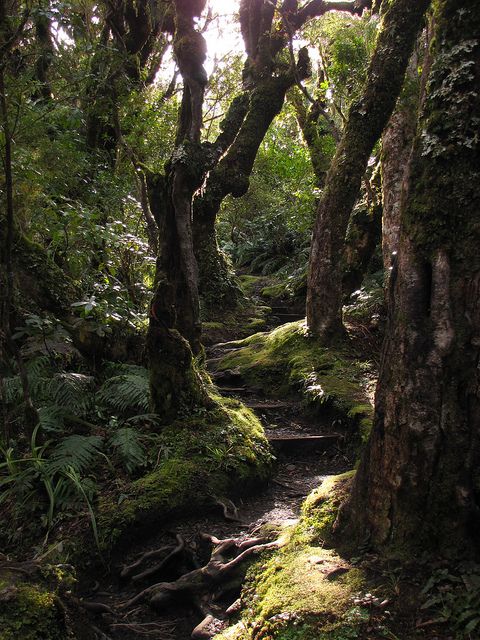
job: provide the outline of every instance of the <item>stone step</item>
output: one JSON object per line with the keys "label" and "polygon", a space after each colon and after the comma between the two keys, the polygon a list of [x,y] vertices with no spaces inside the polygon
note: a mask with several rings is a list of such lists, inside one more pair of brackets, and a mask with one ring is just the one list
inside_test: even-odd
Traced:
{"label": "stone step", "polygon": [[272,400],[268,401],[255,400],[251,401],[246,400],[244,403],[250,408],[254,410],[270,410],[287,409],[291,409],[295,407],[296,403],[292,401],[276,401]]}
{"label": "stone step", "polygon": [[224,386],[220,383],[215,384],[219,390],[223,394],[248,395],[252,395],[258,392],[254,389],[242,387],[234,387]]}
{"label": "stone step", "polygon": [[298,436],[294,435],[288,436],[284,436],[266,435],[269,441],[275,451],[287,454],[300,451],[322,451],[339,442],[342,438],[342,435],[333,433],[335,434],[317,435],[310,435]]}

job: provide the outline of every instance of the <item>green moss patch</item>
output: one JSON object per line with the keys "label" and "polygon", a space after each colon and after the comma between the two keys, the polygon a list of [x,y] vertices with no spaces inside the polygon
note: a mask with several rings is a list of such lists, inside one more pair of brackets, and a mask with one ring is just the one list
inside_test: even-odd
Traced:
{"label": "green moss patch", "polygon": [[372,609],[368,604],[372,588],[364,569],[353,565],[325,543],[331,536],[332,527],[339,506],[346,494],[352,474],[348,473],[329,479],[318,489],[311,494],[304,505],[301,520],[290,530],[287,544],[274,554],[263,558],[250,568],[242,596],[244,607],[240,621],[215,639],[220,640],[347,640],[366,638],[396,637],[382,634],[384,627],[383,614],[372,613]]}
{"label": "green moss patch", "polygon": [[0,640],[62,640],[73,637],[67,633],[64,617],[58,604],[57,597],[55,592],[34,584],[20,583],[16,584],[15,580],[1,579],[0,584]]}
{"label": "green moss patch", "polygon": [[101,543],[104,550],[109,551],[134,534],[143,526],[151,527],[152,523],[163,520],[176,512],[189,513],[213,503],[216,498],[234,493],[237,486],[247,491],[268,478],[270,472],[272,457],[261,425],[255,415],[237,400],[217,398],[217,408],[212,411],[203,411],[180,420],[165,428],[159,440],[159,465],[153,472],[108,495],[103,495],[99,504],[98,521]]}
{"label": "green moss patch", "polygon": [[308,334],[303,320],[283,325],[268,333],[258,333],[243,340],[230,343],[231,347],[236,349],[227,353],[217,365],[218,370],[232,369],[239,371],[246,382],[262,390],[267,394],[275,397],[296,396],[300,395],[311,408],[334,409],[336,413],[362,425],[362,429],[368,430],[372,416],[372,407],[365,389],[370,371],[370,365],[355,358],[347,348],[326,348]]}

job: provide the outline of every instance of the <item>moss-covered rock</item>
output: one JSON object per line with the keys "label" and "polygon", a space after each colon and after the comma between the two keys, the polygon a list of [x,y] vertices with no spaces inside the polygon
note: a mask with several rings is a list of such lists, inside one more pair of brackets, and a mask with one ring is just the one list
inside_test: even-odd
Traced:
{"label": "moss-covered rock", "polygon": [[371,424],[372,414],[372,406],[366,388],[371,370],[369,363],[360,361],[346,348],[339,347],[331,348],[324,347],[316,339],[309,335],[303,321],[299,321],[283,325],[268,333],[258,333],[243,340],[230,343],[233,350],[228,352],[217,365],[218,370],[232,369],[238,371],[247,382],[253,386],[261,389],[267,394],[275,397],[296,396],[300,395],[311,409],[329,410],[336,415],[361,425],[362,433],[368,431]]}
{"label": "moss-covered rock", "polygon": [[60,567],[46,567],[42,568],[33,566],[27,569],[13,563],[15,570],[10,568],[11,564],[7,561],[0,571],[0,640],[54,640],[83,639],[89,637],[76,629],[75,623],[71,625],[69,607],[60,602],[60,593],[70,586],[73,578]]}
{"label": "moss-covered rock", "polygon": [[143,528],[166,519],[173,514],[193,512],[214,503],[215,499],[238,492],[238,487],[245,492],[268,478],[271,466],[272,457],[261,425],[253,413],[238,401],[216,397],[217,407],[212,411],[203,410],[177,421],[163,430],[159,444],[161,462],[154,471],[109,495],[102,495],[98,510],[98,523],[101,542],[104,552],[110,552],[139,532]]}

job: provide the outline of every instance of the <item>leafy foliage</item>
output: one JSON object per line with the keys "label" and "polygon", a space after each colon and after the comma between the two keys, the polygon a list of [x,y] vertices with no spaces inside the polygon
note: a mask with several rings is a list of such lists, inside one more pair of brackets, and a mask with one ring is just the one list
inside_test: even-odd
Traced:
{"label": "leafy foliage", "polygon": [[148,369],[133,365],[125,366],[121,369],[125,372],[111,377],[102,385],[97,394],[97,399],[106,406],[124,415],[135,413],[147,413],[149,406],[149,384]]}
{"label": "leafy foliage", "polygon": [[85,436],[74,434],[64,439],[54,448],[49,457],[49,461],[48,468],[51,473],[64,470],[69,468],[73,469],[78,473],[83,473],[89,470],[93,465],[94,461],[98,458],[103,442],[102,438],[98,436]]}
{"label": "leafy foliage", "polygon": [[141,442],[141,439],[138,432],[131,427],[123,427],[118,429],[110,439],[109,444],[115,451],[118,455],[129,473],[133,472],[140,467],[145,466],[147,459],[145,449]]}
{"label": "leafy foliage", "polygon": [[438,569],[431,575],[422,592],[426,599],[421,608],[439,615],[439,621],[447,622],[456,634],[456,639],[471,638],[475,637],[480,629],[480,566],[470,562],[462,562],[455,572],[447,568]]}

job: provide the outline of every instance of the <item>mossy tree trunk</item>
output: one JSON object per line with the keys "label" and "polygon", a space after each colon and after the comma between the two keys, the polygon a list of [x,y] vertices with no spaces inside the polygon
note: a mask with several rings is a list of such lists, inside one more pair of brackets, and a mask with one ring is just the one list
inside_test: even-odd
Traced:
{"label": "mossy tree trunk", "polygon": [[249,96],[244,93],[243,100],[248,106],[237,135],[227,153],[209,174],[203,193],[196,198],[194,204],[194,229],[195,249],[200,271],[200,278],[202,298],[206,306],[223,308],[235,306],[241,293],[231,274],[225,258],[219,250],[217,242],[215,223],[222,202],[228,194],[239,198],[249,190],[249,179],[259,147],[271,123],[282,108],[286,92],[293,80],[284,76],[261,80]]}
{"label": "mossy tree trunk", "polygon": [[342,292],[345,301],[356,290],[360,287],[375,255],[375,251],[381,238],[382,228],[382,209],[380,170],[376,168],[371,176],[365,176],[365,187],[363,196],[356,204],[351,214],[346,233],[343,261]]}
{"label": "mossy tree trunk", "polygon": [[430,0],[393,0],[386,9],[375,52],[371,61],[363,94],[350,108],[346,126],[327,177],[324,191],[319,205],[313,234],[309,266],[307,296],[307,322],[311,331],[326,343],[342,335],[342,261],[345,236],[351,212],[359,193],[361,182],[371,153],[390,117],[401,89],[406,68],[426,10],[430,4]]}
{"label": "mossy tree trunk", "polygon": [[194,363],[194,356],[201,352],[200,336],[201,332],[197,263],[194,255],[191,222],[193,193],[202,185],[209,162],[209,149],[200,144],[203,98],[207,77],[203,66],[206,56],[206,44],[204,38],[195,28],[195,19],[203,10],[205,2],[175,0],[175,32],[173,44],[175,57],[184,81],[183,96],[176,138],[176,147],[167,165],[165,175],[150,176],[150,206],[159,230],[159,254],[157,259],[154,295],[151,306],[148,336],[151,393],[154,411],[167,421],[173,420],[181,408],[209,405],[208,397]]}
{"label": "mossy tree trunk", "polygon": [[410,173],[401,220],[402,225],[397,264],[390,282],[391,294],[388,329],[377,392],[373,432],[355,479],[351,496],[339,517],[337,528],[349,539],[363,540],[367,534],[375,548],[386,545],[398,550],[425,550],[471,556],[480,554],[480,375],[478,365],[480,358],[480,142],[478,135],[480,104],[480,6],[476,0],[436,0],[435,56],[429,80],[425,105],[413,151]]}
{"label": "mossy tree trunk", "polygon": [[[381,174],[383,209],[382,232],[382,249],[384,269],[387,276],[392,268],[395,255],[397,254],[400,237],[400,216],[403,190],[405,181],[408,176],[409,161],[415,136],[421,99],[430,64],[430,27],[428,26],[420,38],[408,66],[403,90],[396,107],[383,133],[381,144]],[[418,74],[421,66],[423,70],[422,75]]]}
{"label": "mossy tree trunk", "polygon": [[328,170],[333,156],[327,151],[329,139],[339,140],[340,133],[335,124],[327,115],[327,103],[325,91],[321,86],[325,79],[323,73],[320,73],[317,85],[317,95],[308,106],[307,98],[302,93],[298,87],[291,88],[287,96],[294,109],[296,118],[308,150],[315,178],[315,185],[317,189],[323,188]]}

